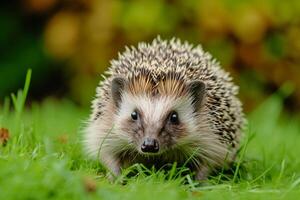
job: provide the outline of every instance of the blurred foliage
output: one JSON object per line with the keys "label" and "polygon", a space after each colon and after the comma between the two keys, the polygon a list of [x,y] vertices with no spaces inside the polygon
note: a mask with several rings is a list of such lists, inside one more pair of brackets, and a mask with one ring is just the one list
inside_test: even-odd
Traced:
{"label": "blurred foliage", "polygon": [[[1,17],[0,25],[1,29],[0,36],[1,50],[0,61],[0,91],[10,91],[2,85],[13,82],[20,79],[20,68],[31,67],[38,77],[51,77],[36,82],[49,87],[54,84],[54,92],[63,88],[62,93],[71,97],[79,103],[86,104],[90,101],[101,74],[109,65],[109,60],[117,57],[117,52],[123,51],[125,45],[135,45],[140,41],[150,41],[159,34],[163,38],[178,37],[196,44],[200,43],[218,59],[224,67],[232,73],[237,83],[241,86],[241,96],[246,106],[246,110],[250,110],[259,102],[283,84],[287,82],[296,89],[287,102],[287,107],[292,109],[300,107],[300,40],[300,1],[296,0],[281,1],[277,0],[246,0],[242,1],[234,0],[154,0],[150,1],[142,0],[137,1],[129,0],[42,0],[23,0],[16,3],[7,10],[17,9],[17,12],[0,12],[5,18]],[[59,77],[61,81],[54,81]]]}

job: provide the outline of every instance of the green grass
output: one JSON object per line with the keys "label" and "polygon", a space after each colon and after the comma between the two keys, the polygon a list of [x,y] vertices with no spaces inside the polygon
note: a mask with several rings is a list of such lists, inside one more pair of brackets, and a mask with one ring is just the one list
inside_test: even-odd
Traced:
{"label": "green grass", "polygon": [[[38,104],[33,104],[23,109],[30,81],[30,74],[28,74],[25,89],[13,97],[13,110],[7,98],[0,108],[0,127],[8,128],[10,132],[10,137],[6,146],[0,146],[0,199],[144,199],[162,199],[166,200],[189,199],[299,199],[300,195],[300,124],[298,119],[287,116],[282,113],[282,98],[288,90],[284,88],[270,98],[249,115],[249,129],[246,134],[236,165],[231,170],[214,175],[205,183],[200,184],[193,181],[190,174],[180,173],[185,169],[176,168],[175,164],[169,171],[146,169],[142,166],[137,165],[125,170],[123,174],[126,184],[120,184],[120,182],[110,183],[105,176],[104,170],[99,163],[88,159],[82,150],[80,130],[89,114],[87,109],[79,108],[70,101],[50,99]],[[136,172],[129,178],[124,177],[132,171]]]}

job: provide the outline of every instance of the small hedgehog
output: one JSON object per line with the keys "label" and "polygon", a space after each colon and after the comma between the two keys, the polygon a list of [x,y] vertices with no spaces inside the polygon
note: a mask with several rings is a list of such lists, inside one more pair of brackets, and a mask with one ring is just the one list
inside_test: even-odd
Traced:
{"label": "small hedgehog", "polygon": [[209,53],[204,52],[200,46],[194,47],[186,42],[182,43],[178,38],[167,41],[161,40],[158,36],[151,44],[139,43],[137,48],[126,48],[125,52],[119,55],[118,60],[113,60],[109,69],[106,73],[109,77],[105,77],[98,87],[96,97],[92,104],[92,113],[85,132],[85,146],[88,153],[96,158],[115,176],[120,175],[122,169],[139,162],[147,166],[161,167],[166,164],[175,162],[179,165],[185,165],[195,172],[195,180],[205,180],[210,173],[231,163],[234,159],[239,146],[240,137],[244,123],[244,116],[240,102],[236,96],[238,92],[238,87],[232,83],[232,79],[229,74],[224,71]]}

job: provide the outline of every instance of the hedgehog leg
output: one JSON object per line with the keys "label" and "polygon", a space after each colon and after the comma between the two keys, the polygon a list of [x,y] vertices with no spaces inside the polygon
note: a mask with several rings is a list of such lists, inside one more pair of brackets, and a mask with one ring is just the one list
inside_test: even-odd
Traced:
{"label": "hedgehog leg", "polygon": [[208,174],[209,176],[210,172],[209,168],[205,166],[202,166],[196,170],[195,180],[200,181],[204,181],[208,179]]}
{"label": "hedgehog leg", "polygon": [[110,181],[114,181],[116,178],[117,177],[121,174],[121,168],[120,161],[117,159],[111,156],[105,156],[101,159],[102,161],[102,162],[106,168],[108,172],[108,174],[107,175]]}

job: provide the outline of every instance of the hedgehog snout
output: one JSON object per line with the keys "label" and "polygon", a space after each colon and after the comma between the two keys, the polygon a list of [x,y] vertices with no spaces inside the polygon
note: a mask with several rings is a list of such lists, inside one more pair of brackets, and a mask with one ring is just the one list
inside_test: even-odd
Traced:
{"label": "hedgehog snout", "polygon": [[157,153],[159,150],[159,143],[157,139],[151,138],[145,138],[145,139],[142,144],[141,147],[141,151],[145,153]]}

